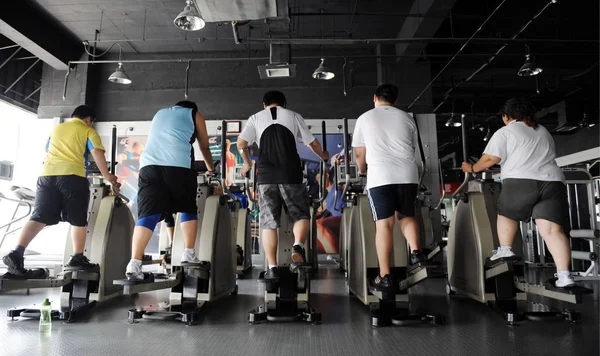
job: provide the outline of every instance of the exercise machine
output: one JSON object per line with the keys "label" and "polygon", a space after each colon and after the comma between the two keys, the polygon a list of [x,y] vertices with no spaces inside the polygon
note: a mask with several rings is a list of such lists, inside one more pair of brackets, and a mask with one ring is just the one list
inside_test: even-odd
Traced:
{"label": "exercise machine", "polygon": [[[236,238],[236,256],[237,274],[238,278],[242,277],[252,269],[252,252],[251,219],[250,214],[251,210],[249,205],[250,201],[250,196],[256,192],[254,185],[255,180],[254,175],[254,168],[252,168],[246,177],[241,175],[242,166],[235,166],[233,181],[234,185],[229,187],[233,196],[241,196],[244,198],[238,198],[231,204],[232,224],[232,228]],[[252,186],[253,191],[249,192]],[[244,203],[241,199],[245,199]]]}
{"label": "exercise machine", "polygon": [[[321,312],[310,305],[310,294],[311,275],[318,266],[316,225],[315,220],[316,207],[323,201],[325,194],[325,179],[326,161],[321,161],[321,177],[319,199],[312,198],[311,216],[309,236],[305,245],[305,250],[307,261],[301,264],[291,262],[292,247],[295,241],[293,233],[293,225],[283,208],[281,216],[281,226],[278,230],[278,246],[277,257],[279,273],[279,281],[264,280],[265,270],[259,273],[259,282],[265,284],[264,303],[251,310],[248,315],[249,324],[257,324],[263,321],[278,322],[304,321],[313,324],[321,324]],[[326,147],[325,125],[323,121],[322,131],[323,135],[323,147]],[[266,259],[265,266],[269,266]]]}
{"label": "exercise machine", "polygon": [[[493,306],[506,320],[509,325],[525,320],[536,320],[561,319],[574,322],[580,319],[580,314],[572,310],[554,310],[537,302],[533,311],[520,307],[518,301],[527,301],[527,293],[575,304],[581,303],[583,294],[592,293],[592,290],[580,287],[568,288],[555,288],[554,283],[555,279],[550,279],[541,285],[538,281],[545,278],[543,269],[533,268],[517,259],[489,261],[494,249],[499,246],[496,224],[497,217],[496,206],[501,189],[501,184],[493,180],[490,172],[483,172],[480,179],[469,180],[469,174],[465,174],[464,182],[454,194],[454,198],[457,202],[450,225],[447,250],[448,286],[447,290],[449,294],[461,294],[482,303]],[[517,234],[513,247],[513,251],[524,251],[520,233]],[[463,121],[463,154],[467,158],[466,126]],[[570,235],[587,234],[582,230],[572,230]]]}
{"label": "exercise machine", "polygon": [[[225,150],[222,151],[220,186],[223,190],[223,195],[213,194],[215,187],[210,179],[204,176],[208,169],[203,161],[195,162],[194,167],[198,173],[198,187],[196,196],[198,212],[198,227],[195,244],[200,264],[181,264],[181,256],[184,248],[182,230],[175,228],[170,274],[156,274],[144,272],[145,278],[142,282],[125,279],[115,279],[113,284],[123,286],[123,294],[133,295],[143,292],[165,289],[171,289],[168,305],[160,310],[155,306],[141,306],[128,310],[128,321],[135,324],[139,319],[150,320],[176,320],[191,325],[197,324],[201,308],[207,303],[237,293],[236,274],[236,237],[232,229],[232,218],[230,212],[231,201],[225,183],[226,169]],[[176,226],[180,223],[179,213],[176,219]],[[226,127],[223,121],[222,128]]]}
{"label": "exercise machine", "polygon": [[[344,168],[340,167],[338,174],[345,176],[344,198],[350,207],[350,220],[345,232],[347,248],[347,260],[348,282],[349,292],[359,299],[362,303],[370,307],[371,315],[371,325],[375,327],[392,325],[431,324],[441,324],[445,323],[445,317],[440,314],[411,313],[409,309],[409,289],[425,280],[428,276],[428,270],[431,266],[426,263],[412,266],[408,265],[409,253],[408,244],[396,223],[393,231],[394,249],[391,263],[392,275],[395,279],[395,290],[391,292],[378,291],[370,284],[370,280],[376,277],[378,273],[378,260],[375,247],[375,225],[371,214],[367,195],[363,193],[364,185],[356,167],[351,166],[348,159],[344,159]],[[348,133],[348,121],[344,119],[344,139],[345,155],[349,158]]]}
{"label": "exercise machine", "polygon": [[[44,279],[17,279],[6,274],[0,279],[0,290],[11,290],[41,288],[62,288],[60,300],[60,308],[52,311],[52,316],[68,322],[74,321],[98,303],[114,298],[123,294],[123,289],[119,286],[114,286],[112,280],[123,274],[131,252],[131,238],[134,222],[129,209],[126,205],[128,199],[112,191],[100,175],[91,178],[87,233],[85,251],[91,262],[99,264],[97,268],[92,270],[64,270],[53,277],[48,277]],[[40,310],[37,306],[36,307],[12,308],[7,311],[7,316],[13,319],[20,317],[27,318],[40,318]],[[71,240],[67,239],[64,256],[63,265],[66,264],[72,253]],[[92,173],[99,173],[98,168],[91,165],[87,169]],[[114,173],[114,164],[111,169]]]}

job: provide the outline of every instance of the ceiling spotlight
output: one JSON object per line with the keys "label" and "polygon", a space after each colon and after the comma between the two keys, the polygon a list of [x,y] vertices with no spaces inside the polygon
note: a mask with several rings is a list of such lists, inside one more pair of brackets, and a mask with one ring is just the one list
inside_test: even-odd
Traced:
{"label": "ceiling spotlight", "polygon": [[482,139],[486,142],[490,140],[492,136],[491,131],[488,126],[487,131],[487,132],[484,138]]}
{"label": "ceiling spotlight", "polygon": [[174,24],[180,29],[187,31],[196,31],[201,29],[205,27],[205,21],[201,17],[193,1],[194,0],[187,0],[186,5],[184,9],[174,20]]}
{"label": "ceiling spotlight", "polygon": [[446,127],[461,127],[461,125],[462,125],[460,121],[455,121],[454,118],[454,113],[452,113],[451,116],[445,124]]}
{"label": "ceiling spotlight", "polygon": [[314,79],[321,80],[330,80],[335,77],[335,75],[329,68],[325,66],[325,59],[321,57],[321,62],[318,68],[313,72],[312,76]]}
{"label": "ceiling spotlight", "polygon": [[542,73],[543,69],[536,66],[535,62],[530,56],[529,50],[529,46],[526,46],[527,50],[525,57],[525,62],[517,72],[518,76],[535,76],[541,73]]}
{"label": "ceiling spotlight", "polygon": [[113,83],[120,84],[131,84],[132,82],[131,80],[125,72],[123,68],[123,67],[122,63],[118,63],[118,66],[115,71],[109,76],[108,80]]}

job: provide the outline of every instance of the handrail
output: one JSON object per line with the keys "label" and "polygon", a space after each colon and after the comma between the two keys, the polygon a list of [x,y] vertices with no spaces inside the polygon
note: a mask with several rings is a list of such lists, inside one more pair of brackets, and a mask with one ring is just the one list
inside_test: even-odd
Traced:
{"label": "handrail", "polygon": [[439,170],[440,182],[441,180],[442,195],[438,203],[435,208],[432,209],[434,210],[438,210],[441,206],[446,195],[446,191],[445,190],[443,176],[441,160],[438,160]]}
{"label": "handrail", "polygon": [[426,168],[426,159],[420,134],[420,132],[419,127],[417,123],[416,116],[413,117],[417,133],[417,144],[419,151],[420,156],[422,165],[422,168],[419,179],[419,187],[423,186],[422,185],[425,174]]}
{"label": "handrail", "polygon": [[[319,199],[314,200],[314,204],[321,203],[325,200],[326,192],[326,184],[327,164],[327,160],[321,158],[321,173],[320,182]],[[321,129],[322,133],[322,151],[326,151],[327,144],[326,131],[326,125],[325,121],[322,121]]]}
{"label": "handrail", "polygon": [[221,125],[221,146],[222,150],[221,155],[221,184],[223,191],[223,195],[227,195],[228,191],[228,187],[226,187],[227,165],[226,152],[227,154],[226,148],[226,144],[227,124],[225,120],[222,120]]}
{"label": "handrail", "polygon": [[[468,153],[467,130],[465,123],[465,116],[461,114],[461,131],[462,137],[463,161],[467,162],[469,158]],[[461,194],[462,191],[467,184],[469,178],[469,174],[465,172],[464,179],[462,183],[459,187],[453,194],[453,198],[457,198],[458,194]]]}
{"label": "handrail", "polygon": [[[6,237],[12,233],[18,230],[18,228],[13,230],[8,231],[10,226],[24,219],[30,215],[32,211],[32,207],[31,203],[22,200],[18,200],[5,197],[4,195],[0,194],[0,198],[9,201],[16,202],[20,206],[27,206],[28,210],[26,214],[18,218],[14,218],[17,211],[13,214],[13,219],[9,222],[1,226],[0,225],[0,230],[6,228],[6,230],[0,242],[0,249]],[[18,211],[18,206],[17,209]]]}
{"label": "handrail", "polygon": [[344,188],[342,194],[343,199],[347,202],[347,193],[350,183],[350,163],[349,165],[350,155],[348,143],[348,119],[344,117],[343,122],[343,133],[344,155],[344,165],[346,174],[344,180]]}

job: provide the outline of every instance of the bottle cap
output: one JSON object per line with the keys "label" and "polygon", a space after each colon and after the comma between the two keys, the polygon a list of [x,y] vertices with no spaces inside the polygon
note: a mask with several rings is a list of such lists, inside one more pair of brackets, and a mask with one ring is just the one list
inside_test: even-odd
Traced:
{"label": "bottle cap", "polygon": [[44,302],[43,300],[42,306],[47,306],[51,305],[51,304],[48,298],[45,298]]}

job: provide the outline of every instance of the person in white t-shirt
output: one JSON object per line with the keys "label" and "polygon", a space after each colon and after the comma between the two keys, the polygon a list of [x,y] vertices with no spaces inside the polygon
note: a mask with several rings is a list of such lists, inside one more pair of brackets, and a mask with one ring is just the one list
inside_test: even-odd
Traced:
{"label": "person in white t-shirt", "polygon": [[494,133],[480,160],[474,164],[462,162],[463,172],[480,172],[498,163],[501,165],[502,190],[497,203],[497,232],[500,245],[490,260],[514,260],[519,258],[512,252],[512,244],[518,229],[518,221],[526,221],[531,218],[535,219],[540,234],[544,239],[557,267],[557,278],[555,286],[562,288],[575,286],[570,270],[571,249],[565,230],[570,228],[568,201],[564,174],[555,161],[556,154],[554,142],[549,132],[535,121],[536,108],[526,99],[510,99],[504,105],[501,110],[504,127]]}
{"label": "person in white t-shirt", "polygon": [[398,88],[391,84],[381,84],[376,90],[373,99],[375,108],[368,111],[358,118],[353,135],[352,144],[360,174],[365,175],[368,171],[366,187],[373,217],[376,227],[376,247],[379,264],[379,275],[369,283],[379,290],[388,290],[393,288],[394,284],[390,268],[390,262],[393,249],[393,230],[396,218],[401,229],[411,248],[411,265],[418,265],[426,261],[426,256],[419,250],[419,226],[415,218],[415,202],[418,191],[420,161],[417,157],[418,134],[416,124],[411,116],[393,106],[398,96]]}

